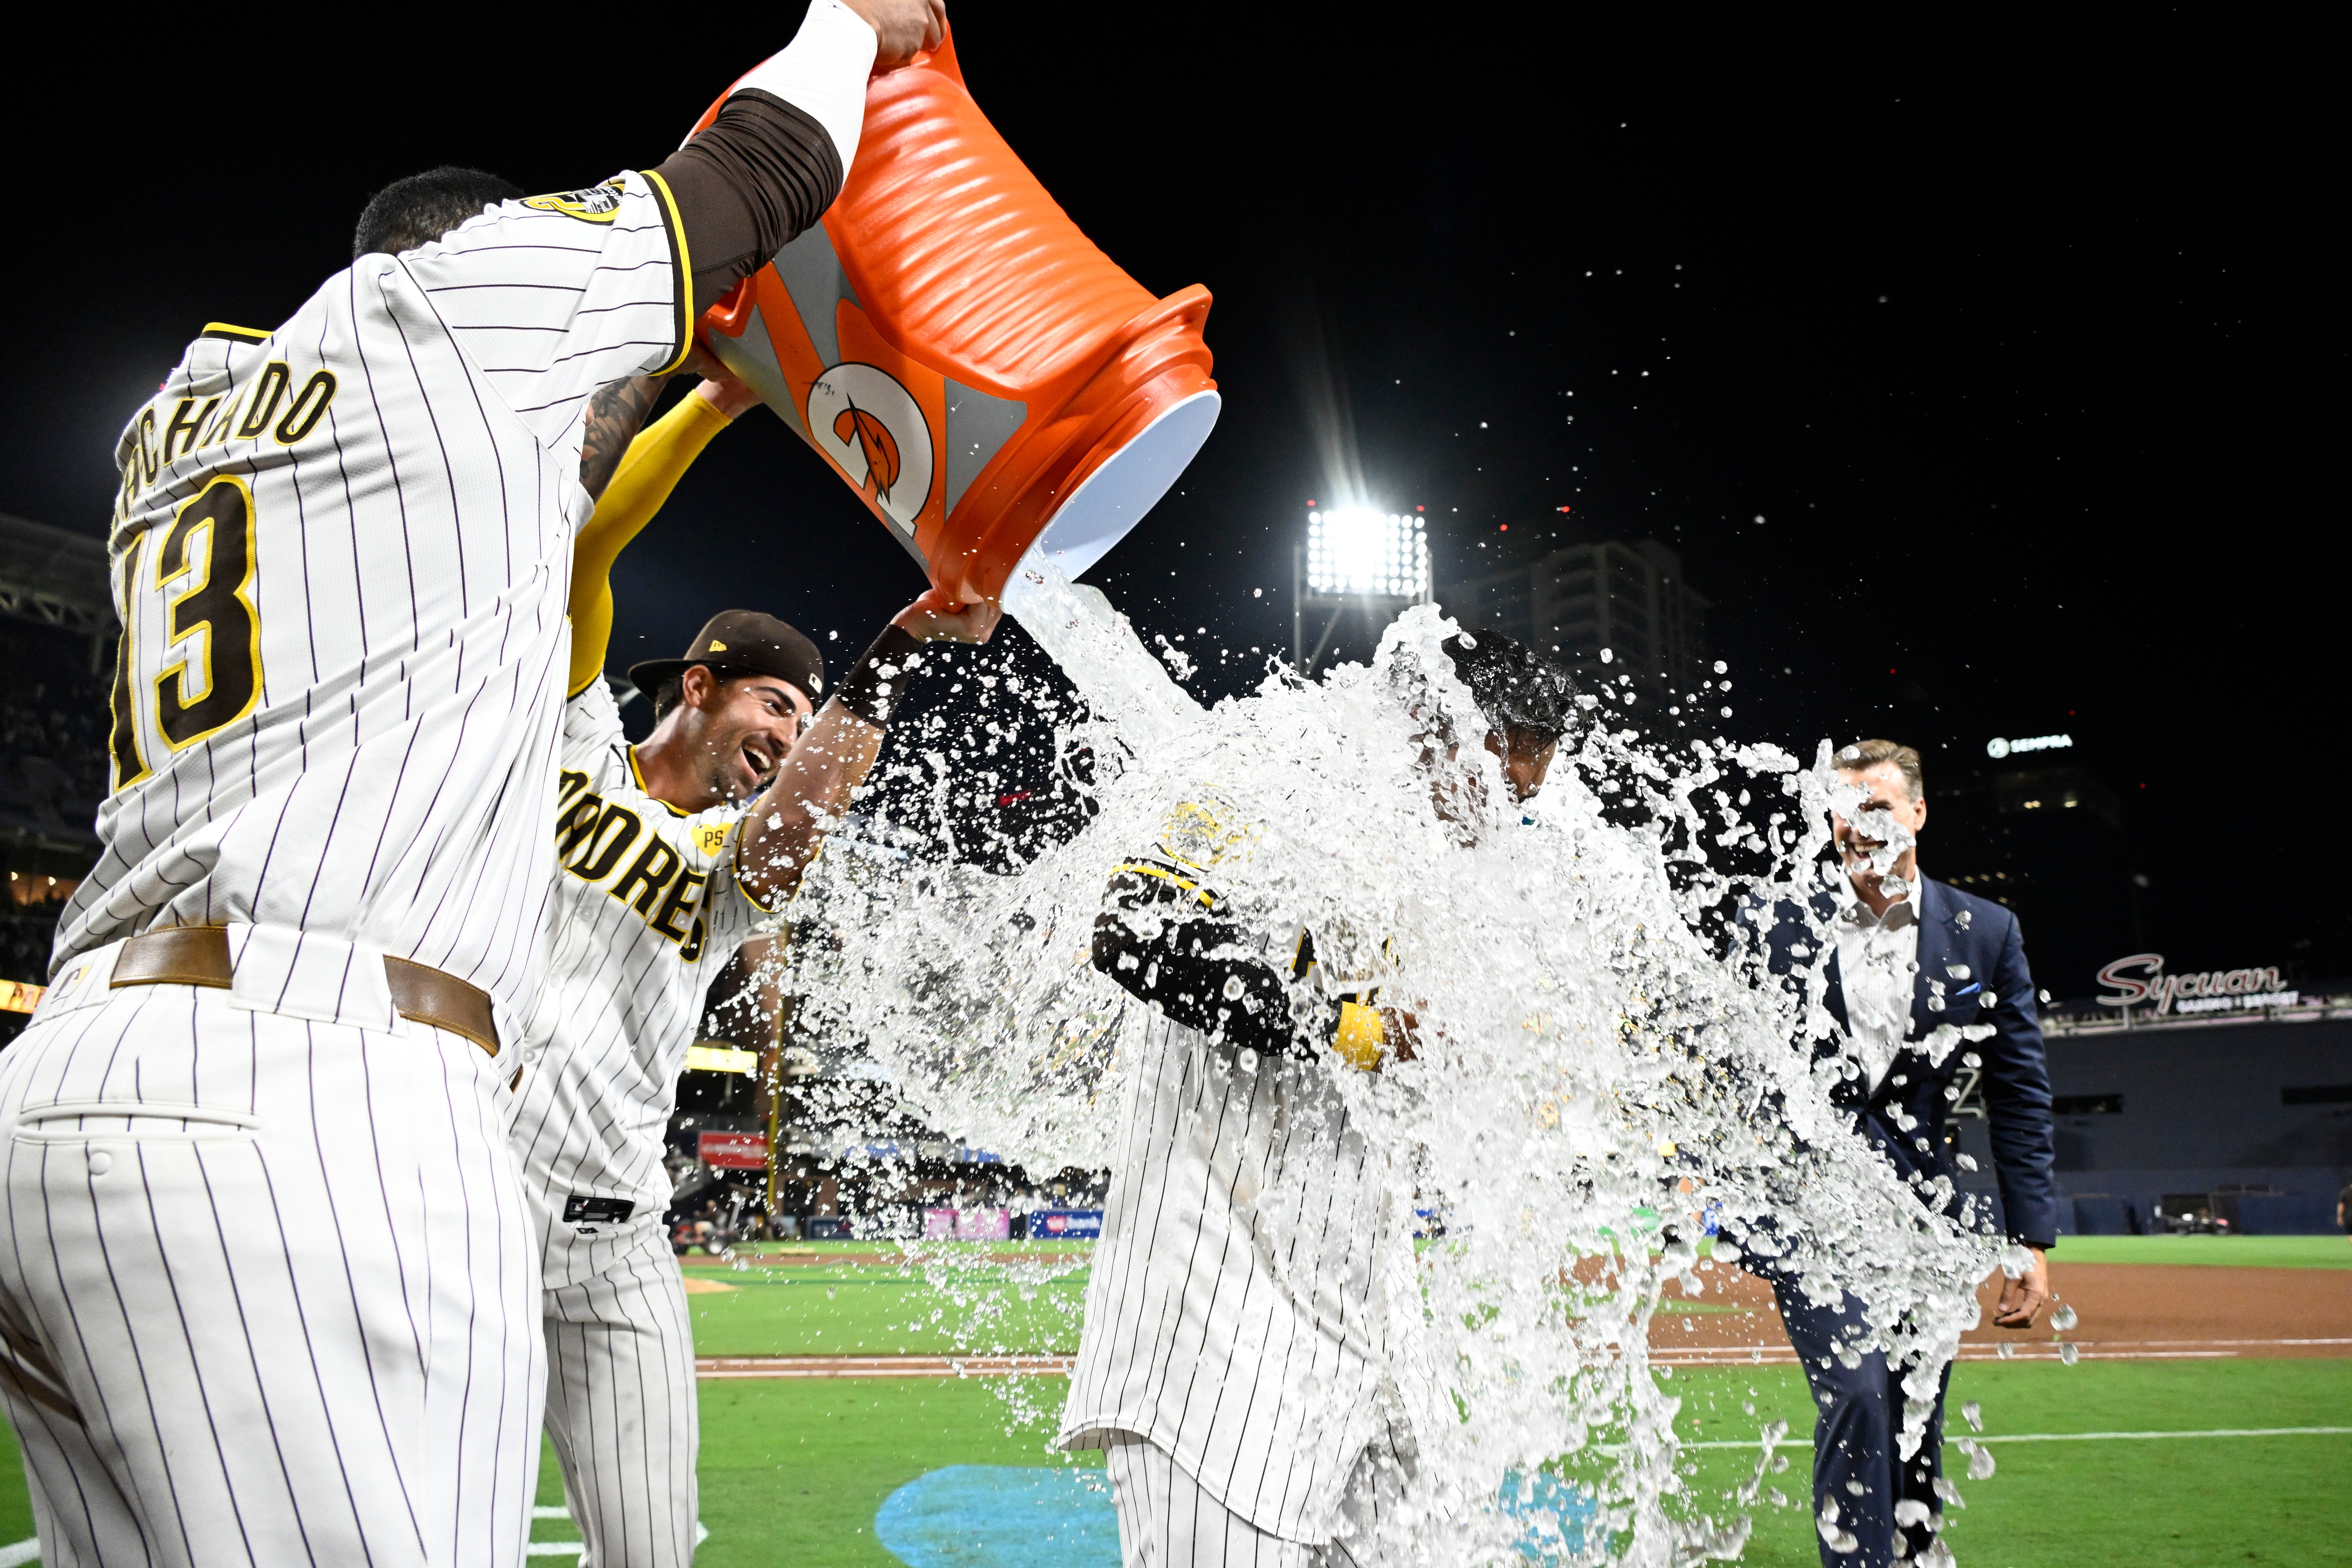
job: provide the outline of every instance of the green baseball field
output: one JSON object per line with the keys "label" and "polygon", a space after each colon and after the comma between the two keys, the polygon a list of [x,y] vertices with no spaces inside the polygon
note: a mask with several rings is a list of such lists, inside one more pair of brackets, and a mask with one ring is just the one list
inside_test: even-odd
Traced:
{"label": "green baseball field", "polygon": [[[778,1247],[687,1269],[702,1357],[701,1563],[1107,1568],[1117,1562],[1116,1531],[1097,1464],[1055,1456],[1045,1447],[1062,1384],[1051,1372],[1003,1372],[1003,1359],[1074,1350],[1086,1260],[1082,1243],[1035,1248],[999,1243],[933,1251],[923,1268],[889,1247],[835,1244]],[[1992,1475],[1969,1480],[1966,1457],[1947,1455],[1966,1505],[1949,1513],[1947,1535],[1960,1563],[1991,1568],[2352,1563],[2352,1245],[2323,1238],[2078,1238],[2053,1254],[2059,1294],[2078,1310],[2074,1362],[2062,1360],[2052,1336],[1972,1336],[1952,1381],[1953,1436],[1968,1436],[1960,1407],[1978,1405]],[[1757,1295],[1727,1278],[1706,1298],[1661,1312],[1654,1336],[1659,1374],[1679,1398],[1690,1512],[1753,1517],[1746,1563],[1806,1568],[1817,1561],[1806,1471],[1811,1414],[1803,1382]],[[551,1457],[543,1461],[533,1557],[568,1563],[577,1542]],[[0,1564],[37,1561],[21,1466],[7,1463],[0,1485]],[[1778,1418],[1791,1437],[1759,1472],[1759,1428]]]}

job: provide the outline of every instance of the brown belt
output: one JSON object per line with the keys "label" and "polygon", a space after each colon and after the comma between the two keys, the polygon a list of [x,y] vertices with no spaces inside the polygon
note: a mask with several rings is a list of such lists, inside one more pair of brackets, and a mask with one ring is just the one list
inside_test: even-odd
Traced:
{"label": "brown belt", "polygon": [[[112,987],[161,984],[228,989],[232,984],[233,966],[227,931],[223,926],[163,928],[125,940],[119,952],[110,984]],[[478,988],[443,972],[388,954],[383,960],[390,995],[400,1016],[467,1037],[495,1058],[500,1049],[490,998]]]}

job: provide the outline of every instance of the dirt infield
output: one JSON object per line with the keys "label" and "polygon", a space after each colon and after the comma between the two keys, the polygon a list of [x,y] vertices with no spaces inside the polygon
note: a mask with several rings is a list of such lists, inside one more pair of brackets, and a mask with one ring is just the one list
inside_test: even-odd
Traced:
{"label": "dirt infield", "polygon": [[708,1380],[789,1378],[1049,1375],[1066,1375],[1075,1363],[1070,1357],[923,1356],[737,1357],[700,1358],[697,1363],[698,1378]]}
{"label": "dirt infield", "polygon": [[[2084,1359],[2170,1360],[2261,1357],[2352,1357],[2352,1270],[2219,1268],[2208,1266],[2067,1264],[2053,1259],[2053,1286],[2061,1301],[2074,1308],[2079,1321],[2063,1337],[2053,1332],[2046,1316],[2037,1330],[2020,1333],[1982,1327],[1964,1336],[1962,1360],[1995,1360],[2005,1348],[2013,1359],[2056,1359],[2062,1337]],[[1706,1262],[1696,1270],[1704,1289],[1687,1300],[1677,1289],[1653,1321],[1651,1360],[1664,1365],[1788,1363],[1795,1359],[1766,1285],[1739,1270]],[[1072,1364],[1066,1356],[709,1357],[698,1362],[698,1376],[710,1379],[832,1377],[1058,1375]],[[1979,1295],[1989,1324],[1996,1292],[1989,1288]],[[688,1290],[728,1288],[688,1277]]]}
{"label": "dirt infield", "polygon": [[[2352,1270],[2219,1268],[2207,1266],[2069,1264],[2053,1257],[2053,1286],[2060,1301],[2074,1308],[2079,1320],[2064,1336],[2084,1357],[2145,1359],[2352,1356]],[[1650,1337],[1654,1359],[1706,1363],[1749,1359],[1759,1350],[1766,1363],[1794,1359],[1767,1286],[1744,1272],[1708,1263],[1697,1270],[1706,1289],[1689,1304],[1701,1310],[1659,1312]],[[1990,1327],[1996,1290],[1989,1286],[1979,1293],[1985,1325],[1963,1336],[1963,1360],[1995,1359],[2005,1345],[2015,1357],[2047,1358],[2059,1354],[2047,1314],[2034,1331],[2019,1332]]]}

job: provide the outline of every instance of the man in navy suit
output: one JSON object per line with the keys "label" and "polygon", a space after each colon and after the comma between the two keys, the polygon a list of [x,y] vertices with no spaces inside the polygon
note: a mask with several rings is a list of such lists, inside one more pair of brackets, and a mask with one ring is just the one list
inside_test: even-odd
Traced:
{"label": "man in navy suit", "polygon": [[[1844,1059],[1832,1100],[1853,1117],[1863,1135],[1917,1187],[1958,1173],[1946,1131],[1948,1089],[1961,1068],[1978,1060],[2007,1237],[2025,1247],[2031,1267],[2004,1281],[1994,1321],[2001,1329],[2030,1330],[2050,1298],[2045,1253],[2054,1243],[2058,1208],[2047,1064],[2018,921],[2010,910],[1919,875],[1915,839],[1927,816],[1919,754],[1911,748],[1875,739],[1844,748],[1834,759],[1842,779],[1864,796],[1832,822],[1847,875],[1816,898],[1811,921],[1788,905],[1767,935],[1769,969],[1780,975],[1801,974],[1824,930],[1833,944],[1823,1002],[1843,1034],[1819,1049]],[[1906,1394],[1882,1352],[1866,1353],[1852,1367],[1837,1352],[1861,1331],[1861,1316],[1851,1295],[1833,1310],[1808,1303],[1797,1284],[1768,1267],[1785,1324],[1811,1384],[1818,1409],[1813,1489],[1825,1566],[1878,1568],[1900,1561],[1950,1560],[1932,1540],[1940,1520],[1941,1387],[1921,1450],[1906,1463],[1896,1448]],[[1993,1033],[1931,1062],[1919,1047],[1938,1025],[1990,1024]],[[1901,847],[1885,870],[1887,847]]]}

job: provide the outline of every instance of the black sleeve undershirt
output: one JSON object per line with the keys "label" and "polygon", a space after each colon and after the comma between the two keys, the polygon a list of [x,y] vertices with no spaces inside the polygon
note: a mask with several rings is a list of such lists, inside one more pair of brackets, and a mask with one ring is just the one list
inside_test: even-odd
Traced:
{"label": "black sleeve undershirt", "polygon": [[[1338,1030],[1339,1004],[1328,1001],[1312,1009],[1304,1026],[1294,1022],[1291,1007],[1294,984],[1312,960],[1303,949],[1293,974],[1286,978],[1261,962],[1241,956],[1245,934],[1239,923],[1202,906],[1195,891],[1160,877],[1124,868],[1113,877],[1093,933],[1093,966],[1174,1022],[1199,1030],[1218,1043],[1269,1055],[1313,1056],[1328,1049]],[[1227,988],[1237,980],[1239,992],[1230,996]]]}
{"label": "black sleeve undershirt", "polygon": [[768,92],[751,88],[730,95],[710,125],[656,167],[676,202],[693,273],[690,320],[772,258],[777,250],[817,222],[839,193],[845,175],[837,151],[824,127],[803,110]]}

